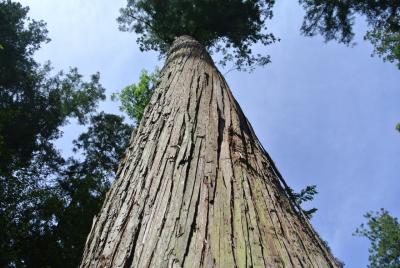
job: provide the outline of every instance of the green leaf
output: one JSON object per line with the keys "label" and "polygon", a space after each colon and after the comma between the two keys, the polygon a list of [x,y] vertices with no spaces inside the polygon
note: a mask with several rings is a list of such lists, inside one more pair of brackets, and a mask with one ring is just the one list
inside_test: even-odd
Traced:
{"label": "green leaf", "polygon": [[153,72],[149,74],[146,70],[142,70],[139,79],[139,83],[130,85],[122,89],[121,92],[115,93],[112,94],[111,99],[115,101],[118,100],[121,102],[120,109],[128,115],[132,119],[139,123],[143,116],[145,109],[150,101],[152,95],[159,76],[159,71],[157,67]]}
{"label": "green leaf", "polygon": [[[313,200],[318,193],[316,189],[316,185],[310,185],[312,186],[308,186],[300,191],[299,193],[294,192],[293,188],[288,188],[287,191],[289,196],[294,203],[301,208],[301,206],[304,202],[308,202]],[[312,208],[308,210],[303,210],[304,213],[308,219],[311,219],[314,214],[318,209],[316,208]]]}

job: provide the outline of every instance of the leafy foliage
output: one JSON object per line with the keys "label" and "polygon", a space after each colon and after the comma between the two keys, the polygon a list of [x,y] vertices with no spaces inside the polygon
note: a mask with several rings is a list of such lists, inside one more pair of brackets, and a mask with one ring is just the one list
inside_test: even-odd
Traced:
{"label": "leafy foliage", "polygon": [[400,133],[400,124],[399,122],[396,126],[397,131],[399,131]]}
{"label": "leafy foliage", "polygon": [[125,124],[122,117],[115,115],[102,112],[91,117],[90,124],[87,131],[81,134],[78,139],[74,141],[74,150],[80,152],[85,158],[80,161],[72,158],[68,159],[67,164],[63,169],[53,189],[57,194],[58,200],[63,200],[61,209],[50,211],[54,213],[57,224],[54,228],[56,236],[52,242],[63,258],[59,258],[59,263],[55,263],[51,266],[58,267],[66,266],[61,262],[68,262],[69,267],[77,267],[80,261],[87,235],[91,227],[93,216],[99,211],[111,182],[115,175],[119,161],[128,143],[130,135],[132,131],[132,126]]}
{"label": "leafy foliage", "polygon": [[52,184],[45,186],[37,185],[21,196],[21,191],[14,193],[16,200],[11,200],[16,204],[14,213],[8,218],[0,217],[0,221],[7,227],[3,231],[1,241],[2,252],[1,267],[11,266],[30,267],[78,267],[86,238],[91,226],[93,217],[99,210],[111,181],[114,177],[119,160],[128,143],[130,134],[132,130],[132,126],[125,124],[122,117],[110,114],[100,113],[91,117],[88,130],[80,135],[78,139],[74,141],[74,150],[81,153],[83,159],[70,158],[65,160],[65,164],[45,178],[48,181],[52,179]]}
{"label": "leafy foliage", "polygon": [[351,44],[354,36],[353,27],[356,15],[360,15],[365,17],[369,28],[364,37],[365,40],[369,40],[374,47],[374,53],[380,56],[385,60],[392,62],[397,62],[397,65],[400,69],[400,2],[388,0],[376,1],[354,0],[332,0],[328,1],[320,0],[299,0],[306,12],[301,30],[306,36],[313,36],[317,34],[323,35],[326,41],[335,40],[342,43]]}
{"label": "leafy foliage", "polygon": [[58,128],[67,123],[67,118],[77,118],[82,124],[86,119],[87,114],[95,110],[97,101],[104,98],[104,91],[99,82],[99,74],[92,75],[90,82],[83,82],[82,77],[76,69],[71,69],[69,73],[65,74],[61,72],[54,76],[50,76],[51,68],[49,64],[41,66],[33,60],[33,54],[40,46],[44,42],[48,40],[44,22],[32,20],[26,17],[28,10],[17,3],[9,1],[0,1],[0,20],[1,42],[4,48],[0,50],[0,173],[10,175],[15,171],[30,165],[32,160],[47,162],[51,158],[56,160],[57,154],[51,142],[58,138],[61,134]]}
{"label": "leafy foliage", "polygon": [[139,35],[137,42],[142,50],[154,50],[165,54],[175,38],[184,35],[192,36],[207,48],[211,52],[221,52],[223,57],[220,63],[224,66],[232,60],[236,67],[241,70],[252,68],[256,65],[264,65],[270,62],[270,57],[252,53],[252,46],[257,43],[267,45],[277,41],[273,34],[266,33],[266,21],[272,18],[272,10],[275,0],[250,0],[246,1],[238,0],[195,0],[191,1],[185,0],[127,0],[127,6],[121,9],[118,20],[121,30],[134,32]]}
{"label": "leafy foliage", "polygon": [[[85,82],[75,67],[66,73],[60,72],[53,76],[49,62],[42,66],[35,61],[33,56],[43,43],[49,41],[44,22],[29,19],[27,8],[18,3],[4,0],[0,0],[0,91],[0,223],[2,227],[0,234],[0,267],[76,267],[81,256],[83,245],[90,228],[93,216],[98,211],[105,193],[114,175],[119,158],[129,139],[133,127],[123,123],[123,117],[101,113],[94,116],[98,101],[104,99],[104,90],[99,81],[99,74],[92,75],[89,82]],[[85,125],[89,124],[88,130],[74,142],[76,152],[80,153],[81,157],[64,159],[52,143],[63,135],[61,129],[72,118]]]}
{"label": "leafy foliage", "polygon": [[354,235],[364,237],[370,240],[370,248],[369,250],[370,254],[369,259],[370,263],[367,267],[374,268],[396,268],[400,267],[400,224],[397,218],[393,217],[384,208],[377,212],[369,212],[364,216],[367,220],[367,224],[361,224],[359,228],[358,227]]}
{"label": "leafy foliage", "polygon": [[[305,202],[312,201],[318,193],[316,189],[316,185],[310,185],[312,186],[308,186],[300,191],[301,192],[297,193],[291,188],[288,188],[288,193],[291,198],[295,203],[297,206],[301,207],[301,205]],[[311,219],[313,215],[318,209],[316,208],[312,208],[308,210],[303,210],[304,213],[308,219]]]}
{"label": "leafy foliage", "polygon": [[142,70],[139,79],[139,83],[130,85],[126,87],[119,93],[114,93],[112,96],[112,100],[117,100],[118,98],[121,102],[120,110],[125,112],[129,117],[139,123],[143,115],[145,109],[148,103],[149,103],[159,76],[159,70],[156,68],[153,72],[149,74],[146,70]]}
{"label": "leafy foliage", "polygon": [[[78,139],[73,142],[75,146],[73,151],[77,152],[80,151],[85,157],[85,165],[89,165],[92,173],[100,173],[103,177],[108,177],[115,172],[120,158],[128,144],[128,138],[132,132],[133,127],[123,122],[123,117],[111,114],[107,114],[102,112],[91,118],[91,124],[86,132],[81,134]],[[100,170],[96,170],[97,166]]]}

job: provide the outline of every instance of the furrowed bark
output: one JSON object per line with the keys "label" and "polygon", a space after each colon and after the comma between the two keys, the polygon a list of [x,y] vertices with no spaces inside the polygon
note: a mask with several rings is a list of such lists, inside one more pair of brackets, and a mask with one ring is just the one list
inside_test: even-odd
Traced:
{"label": "furrowed bark", "polygon": [[285,189],[286,185],[272,161],[258,140],[252,128],[234,98],[225,80],[216,68],[210,56],[198,42],[186,35],[176,39],[170,50],[152,99],[121,163],[115,180],[87,239],[81,267],[339,267],[334,258],[322,242],[298,207],[289,199]]}

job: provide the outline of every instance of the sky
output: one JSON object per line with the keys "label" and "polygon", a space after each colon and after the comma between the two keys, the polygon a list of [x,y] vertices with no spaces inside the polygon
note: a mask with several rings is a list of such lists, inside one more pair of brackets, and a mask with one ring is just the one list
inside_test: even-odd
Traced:
{"label": "sky", "polygon": [[[394,216],[400,217],[399,195],[400,191],[400,133],[395,131],[395,124],[400,121],[400,72],[394,64],[383,62],[379,57],[370,57],[373,47],[361,38],[366,29],[362,19],[357,20],[355,48],[333,43],[324,43],[321,37],[308,38],[301,35],[299,30],[302,21],[303,11],[294,0],[283,0],[276,3],[273,20],[268,23],[270,30],[282,40],[268,47],[257,47],[255,52],[269,53],[273,62],[264,68],[258,68],[252,73],[231,72],[225,76],[232,91],[252,125],[257,135],[289,185],[297,191],[308,185],[316,185],[319,193],[309,206],[319,208],[311,222],[322,238],[328,242],[335,256],[342,260],[350,268],[366,267],[368,262],[368,240],[351,235],[364,220],[363,215],[368,211],[385,208]],[[108,96],[128,85],[137,82],[141,69],[153,70],[156,65],[161,67],[163,63],[154,52],[140,52],[136,43],[136,35],[118,31],[116,20],[119,8],[124,6],[125,0],[21,0],[21,4],[30,6],[32,18],[46,20],[51,42],[43,47],[35,56],[39,62],[51,61],[55,71],[75,66],[88,78],[90,74],[99,71]],[[81,128],[73,123],[64,129],[65,136],[56,144],[64,154],[71,154],[71,141],[79,135]],[[109,98],[98,107],[108,113],[119,113],[118,104]]]}

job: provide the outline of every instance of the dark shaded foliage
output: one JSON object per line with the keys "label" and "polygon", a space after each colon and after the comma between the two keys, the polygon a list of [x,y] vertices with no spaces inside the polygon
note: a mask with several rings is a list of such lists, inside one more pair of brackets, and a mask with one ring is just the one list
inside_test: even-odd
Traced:
{"label": "dark shaded foliage", "polygon": [[91,118],[88,130],[80,135],[78,139],[74,141],[75,146],[73,150],[81,152],[84,160],[79,160],[70,158],[58,178],[55,186],[52,190],[57,194],[58,200],[63,200],[61,209],[57,210],[53,210],[56,224],[54,228],[55,237],[51,240],[60,255],[56,263],[49,263],[54,267],[78,267],[85,242],[92,224],[93,216],[97,214],[102,204],[106,193],[109,188],[111,182],[114,178],[119,161],[128,143],[130,135],[132,131],[132,126],[125,124],[122,117],[112,114],[100,113]]}
{"label": "dark shaded foliage", "polygon": [[320,33],[326,41],[335,40],[341,43],[351,44],[354,36],[353,28],[356,16],[361,16],[366,19],[368,26],[368,30],[363,38],[370,41],[374,47],[374,53],[380,56],[385,60],[396,63],[400,69],[400,1],[394,0],[343,0],[299,0],[306,12],[301,30],[306,36],[313,36]]}
{"label": "dark shaded foliage", "polygon": [[[75,67],[67,73],[59,72],[53,76],[50,64],[40,65],[33,58],[34,52],[38,50],[42,44],[49,41],[44,22],[32,20],[27,15],[29,9],[13,1],[0,0],[0,172],[0,267],[76,267],[79,262],[83,245],[91,225],[93,215],[97,212],[114,173],[120,156],[127,143],[132,127],[123,123],[123,117],[101,113],[94,116],[98,101],[104,99],[104,90],[99,81],[99,74],[92,75],[89,82],[85,82]],[[54,146],[54,141],[62,137],[61,127],[66,125],[72,117],[82,124],[90,124],[87,132],[82,134],[74,144],[81,157],[74,159],[64,159]]]}
{"label": "dark shaded foliage", "polygon": [[14,214],[8,219],[1,217],[8,229],[2,230],[2,235],[6,235],[9,239],[0,239],[3,244],[2,249],[3,267],[16,265],[22,267],[78,267],[86,238],[91,226],[93,217],[99,210],[115,173],[119,160],[128,143],[132,127],[124,123],[122,117],[110,114],[101,113],[91,117],[88,130],[80,135],[78,139],[74,141],[74,150],[81,153],[82,159],[70,158],[65,160],[65,164],[46,178],[47,186],[39,185],[33,187],[25,194],[16,200],[12,200],[16,205],[18,214]]}
{"label": "dark shaded foliage", "polygon": [[[81,134],[78,139],[74,141],[75,148],[74,149],[75,152],[80,151],[85,158],[85,162],[93,172],[98,172],[105,177],[109,177],[111,173],[115,173],[116,166],[118,165],[120,156],[122,155],[127,145],[127,137],[129,137],[132,132],[133,127],[124,123],[123,121],[123,117],[117,115],[101,112],[90,119],[91,124],[86,132]],[[96,171],[98,166],[100,170]]]}
{"label": "dark shaded foliage", "polygon": [[[90,82],[83,82],[82,77],[74,67],[69,73],[60,72],[54,76],[50,76],[51,68],[49,64],[41,66],[33,59],[33,54],[40,46],[44,42],[48,41],[45,23],[32,20],[27,17],[28,8],[24,8],[20,4],[9,1],[0,1],[0,29],[1,35],[0,39],[3,49],[0,49],[0,174],[11,175],[14,171],[29,166],[32,159],[48,163],[49,158],[57,159],[57,154],[51,142],[61,136],[59,127],[67,123],[68,118],[77,118],[79,122],[84,123],[88,114],[95,110],[97,101],[104,98],[104,90],[99,83],[99,74],[92,75]],[[53,164],[58,164],[58,160]]]}

